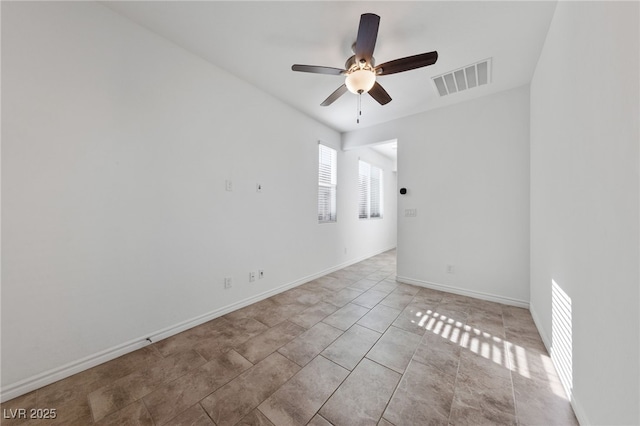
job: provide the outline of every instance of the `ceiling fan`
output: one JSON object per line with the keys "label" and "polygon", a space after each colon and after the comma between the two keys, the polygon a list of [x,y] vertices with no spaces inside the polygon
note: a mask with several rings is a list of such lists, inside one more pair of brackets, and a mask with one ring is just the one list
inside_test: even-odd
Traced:
{"label": "ceiling fan", "polygon": [[320,106],[328,106],[348,91],[356,94],[369,93],[381,106],[389,103],[392,99],[383,87],[376,81],[376,77],[402,72],[431,65],[437,61],[438,55],[436,51],[406,57],[390,61],[376,66],[374,62],[373,53],[376,42],[380,18],[377,14],[367,13],[361,15],[356,41],[352,47],[354,54],[346,61],[344,69],[331,67],[295,64],[291,67],[293,71],[346,76],[345,82],[326,99],[322,102]]}

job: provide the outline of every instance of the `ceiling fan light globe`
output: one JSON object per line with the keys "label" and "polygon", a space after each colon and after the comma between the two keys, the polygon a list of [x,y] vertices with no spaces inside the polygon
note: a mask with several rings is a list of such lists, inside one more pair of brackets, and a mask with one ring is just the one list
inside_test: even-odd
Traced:
{"label": "ceiling fan light globe", "polygon": [[368,92],[372,88],[375,83],[376,79],[375,73],[373,71],[366,69],[358,69],[351,72],[346,76],[345,83],[349,91],[355,94]]}

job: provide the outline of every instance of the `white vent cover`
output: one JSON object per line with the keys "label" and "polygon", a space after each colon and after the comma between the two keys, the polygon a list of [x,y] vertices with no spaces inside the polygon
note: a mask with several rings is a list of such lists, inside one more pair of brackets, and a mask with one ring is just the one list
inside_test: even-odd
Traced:
{"label": "white vent cover", "polygon": [[484,60],[432,78],[439,95],[443,96],[473,88],[478,86],[485,85],[491,82],[491,58]]}

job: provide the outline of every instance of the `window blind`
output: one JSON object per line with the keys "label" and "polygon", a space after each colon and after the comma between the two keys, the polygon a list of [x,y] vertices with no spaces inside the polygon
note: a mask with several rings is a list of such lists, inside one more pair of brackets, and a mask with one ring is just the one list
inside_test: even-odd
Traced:
{"label": "window blind", "polygon": [[382,184],[383,174],[381,169],[363,161],[359,161],[358,192],[358,215],[360,219],[375,218],[382,218],[382,208],[383,204],[382,193]]}
{"label": "window blind", "polygon": [[337,151],[319,143],[318,191],[318,218],[319,222],[332,222],[336,221],[336,196],[337,174]]}
{"label": "window blind", "polygon": [[382,171],[381,169],[377,167],[371,166],[370,171],[370,218],[381,218],[382,216]]}
{"label": "window blind", "polygon": [[358,190],[359,193],[358,198],[358,206],[359,218],[369,218],[369,182],[370,166],[367,162],[359,161],[359,167]]}

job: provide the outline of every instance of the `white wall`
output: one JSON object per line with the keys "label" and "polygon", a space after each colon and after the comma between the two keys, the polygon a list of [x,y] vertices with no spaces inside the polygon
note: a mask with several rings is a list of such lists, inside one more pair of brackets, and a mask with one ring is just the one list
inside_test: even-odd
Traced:
{"label": "white wall", "polygon": [[[391,219],[351,227],[347,201],[356,198],[357,182],[344,167],[355,162],[351,153],[339,152],[339,221],[335,224],[317,224],[317,141],[340,148],[340,135],[223,71],[93,2],[2,3],[2,396],[4,400],[144,345],[144,337],[160,338],[286,286],[293,285],[395,246],[395,224]],[[249,270],[265,269],[265,279],[248,284]],[[234,277],[234,287],[224,291],[223,277]],[[233,192],[225,192],[225,178],[233,181]],[[262,193],[256,193],[256,182],[264,186]]]}
{"label": "white wall", "polygon": [[[449,107],[413,116],[343,135],[343,147],[347,149],[375,141],[398,138],[398,187],[406,187],[409,193],[399,198],[398,247],[398,277],[403,281],[516,305],[528,306],[529,292],[529,87],[525,86]],[[404,209],[417,209],[417,217],[404,217]],[[447,273],[447,265],[453,265],[453,274]]]}
{"label": "white wall", "polygon": [[639,112],[639,6],[637,2],[559,2],[531,86],[531,309],[546,343],[553,351],[552,329],[551,280],[555,281],[572,299],[573,381],[573,401],[576,414],[582,424],[639,424],[639,282]]}

